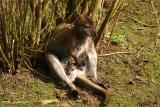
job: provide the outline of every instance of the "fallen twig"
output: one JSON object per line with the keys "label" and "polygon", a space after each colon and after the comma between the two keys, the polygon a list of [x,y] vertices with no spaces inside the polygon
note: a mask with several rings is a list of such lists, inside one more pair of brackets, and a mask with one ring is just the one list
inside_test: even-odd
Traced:
{"label": "fallen twig", "polygon": [[39,102],[43,105],[55,103],[56,103],[60,102],[56,99],[51,99],[53,100],[42,100]]}
{"label": "fallen twig", "polygon": [[29,69],[39,75],[47,79],[52,79],[40,73],[29,66],[25,60],[24,62]]}
{"label": "fallen twig", "polygon": [[145,27],[151,27],[154,28],[159,26],[156,25],[152,25],[146,24],[140,21],[129,16],[127,16],[127,17],[136,22],[144,26]]}
{"label": "fallen twig", "polygon": [[134,54],[136,52],[116,52],[112,53],[104,54],[100,54],[97,56],[102,57],[108,56],[112,55],[123,54]]}

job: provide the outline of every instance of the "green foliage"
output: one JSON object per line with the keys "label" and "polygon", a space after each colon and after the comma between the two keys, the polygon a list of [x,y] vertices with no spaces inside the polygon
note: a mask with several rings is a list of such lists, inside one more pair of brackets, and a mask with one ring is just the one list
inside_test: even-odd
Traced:
{"label": "green foliage", "polygon": [[160,3],[160,0],[151,0],[158,3]]}
{"label": "green foliage", "polygon": [[111,37],[111,43],[117,45],[118,45],[124,42],[125,40],[125,36],[123,35],[115,35]]}
{"label": "green foliage", "polygon": [[159,62],[160,58],[160,54],[158,53],[154,53],[150,54],[150,60],[153,62]]}

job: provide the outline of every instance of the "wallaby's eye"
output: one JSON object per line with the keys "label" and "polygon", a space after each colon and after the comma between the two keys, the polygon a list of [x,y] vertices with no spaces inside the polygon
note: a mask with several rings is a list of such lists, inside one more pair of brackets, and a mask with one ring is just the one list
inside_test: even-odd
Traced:
{"label": "wallaby's eye", "polygon": [[87,28],[91,27],[90,26],[90,24],[85,24],[84,26]]}

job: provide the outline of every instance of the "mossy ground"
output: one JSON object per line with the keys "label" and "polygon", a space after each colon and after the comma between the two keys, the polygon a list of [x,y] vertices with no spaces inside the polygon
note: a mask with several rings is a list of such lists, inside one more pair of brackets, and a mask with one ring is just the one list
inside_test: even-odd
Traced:
{"label": "mossy ground", "polygon": [[[121,15],[113,33],[113,35],[124,35],[125,37],[124,42],[120,44],[116,45],[111,45],[107,49],[107,39],[99,43],[97,50],[99,54],[109,53],[124,52],[130,52],[127,54],[118,54],[99,57],[98,73],[98,77],[106,86],[110,88],[111,92],[111,99],[109,103],[108,107],[160,107],[160,40],[158,36],[157,37],[158,31],[156,20],[157,20],[150,2],[150,0],[127,0],[121,13]],[[25,71],[30,71],[25,69],[20,73],[22,74],[12,76],[8,74],[1,74],[0,83],[0,106],[3,107],[13,106],[32,107],[70,107],[94,107],[101,106],[99,101],[96,96],[92,96],[91,94],[80,88],[81,98],[77,100],[72,100],[67,97],[67,89],[64,83],[60,82],[56,83],[56,85],[54,81],[48,79],[44,79],[37,76],[36,75]],[[160,0],[154,0],[154,4],[158,14],[160,16]],[[42,103],[45,99],[53,102],[52,103],[43,105]],[[109,28],[110,32],[112,28],[112,23],[116,22],[114,17]]]}

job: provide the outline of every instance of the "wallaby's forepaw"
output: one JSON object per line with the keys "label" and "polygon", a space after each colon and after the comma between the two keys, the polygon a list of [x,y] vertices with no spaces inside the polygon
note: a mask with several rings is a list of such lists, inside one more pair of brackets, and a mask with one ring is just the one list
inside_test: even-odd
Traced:
{"label": "wallaby's forepaw", "polygon": [[69,95],[70,98],[75,100],[79,98],[79,92],[76,90],[70,90]]}

